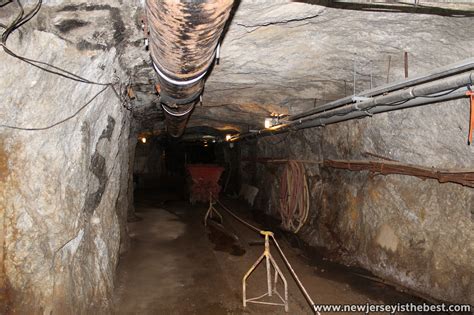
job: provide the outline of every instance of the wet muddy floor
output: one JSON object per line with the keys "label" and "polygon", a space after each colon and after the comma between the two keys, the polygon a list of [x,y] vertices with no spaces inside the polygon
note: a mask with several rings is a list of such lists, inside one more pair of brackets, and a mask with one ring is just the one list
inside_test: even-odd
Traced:
{"label": "wet muddy floor", "polygon": [[[261,236],[239,223],[222,210],[223,222],[216,217],[204,227],[203,218],[208,206],[203,204],[192,206],[181,197],[173,194],[148,192],[137,195],[136,204],[136,213],[140,220],[128,223],[131,240],[131,249],[120,259],[114,303],[116,314],[199,314],[206,315],[219,314],[313,314],[310,307],[288,272],[283,262],[274,248],[269,249],[288,281],[289,303],[289,313],[280,306],[249,304],[245,309],[242,305],[242,277],[263,252],[263,240]],[[425,301],[402,292],[362,270],[342,266],[332,262],[314,249],[306,248],[290,237],[278,232],[277,238],[285,253],[316,303],[359,304],[371,303],[380,304],[391,304],[411,302],[420,303]],[[266,293],[265,265],[261,264],[249,279],[247,290],[249,298]],[[237,201],[223,199],[232,209],[248,220],[255,220],[245,205]],[[278,287],[279,292],[283,292],[283,287]],[[260,223],[269,224],[256,218]]]}

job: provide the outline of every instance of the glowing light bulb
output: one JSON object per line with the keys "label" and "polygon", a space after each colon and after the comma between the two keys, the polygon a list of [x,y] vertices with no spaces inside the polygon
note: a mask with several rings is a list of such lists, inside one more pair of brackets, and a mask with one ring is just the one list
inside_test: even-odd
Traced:
{"label": "glowing light bulb", "polygon": [[232,135],[228,134],[225,136],[225,140],[228,141],[230,141],[232,137]]}
{"label": "glowing light bulb", "polygon": [[141,142],[145,144],[147,141],[148,140],[144,137],[142,137],[141,140]]}
{"label": "glowing light bulb", "polygon": [[264,127],[266,128],[270,128],[273,124],[273,118],[265,118],[264,123]]}

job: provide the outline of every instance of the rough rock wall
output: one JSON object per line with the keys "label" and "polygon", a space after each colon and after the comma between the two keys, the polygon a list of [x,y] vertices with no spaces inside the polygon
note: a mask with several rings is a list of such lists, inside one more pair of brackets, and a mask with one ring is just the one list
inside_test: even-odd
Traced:
{"label": "rough rock wall", "polygon": [[[285,105],[279,112],[297,112],[353,93],[353,68],[356,67],[356,92],[369,88],[371,71],[373,86],[403,78],[403,52],[408,51],[410,77],[473,56],[472,39],[464,40],[463,25],[471,24],[473,17],[452,17],[435,15],[344,10],[299,4],[266,1],[267,9],[263,11],[251,10],[257,3],[243,1],[223,45],[221,65],[209,80],[206,93],[219,93],[222,98],[234,102]],[[311,190],[311,215],[300,235],[310,245],[323,247],[338,255],[343,262],[361,265],[380,276],[434,298],[456,302],[474,302],[474,190],[454,184],[440,184],[434,180],[422,180],[407,176],[372,176],[366,172],[353,172],[306,165]],[[317,160],[324,159],[366,159],[365,152],[378,154],[401,162],[443,168],[471,168],[474,164],[474,147],[466,146],[469,109],[467,99],[459,101],[377,115],[371,118],[262,139],[256,144],[243,145],[242,157],[270,157]],[[256,207],[278,217],[281,167],[273,164],[242,163],[242,178],[260,189]],[[251,80],[246,87],[231,89],[233,83],[246,80]],[[227,87],[214,90],[215,85]],[[264,119],[255,115],[262,125]],[[388,71],[389,57],[392,65]],[[244,51],[237,46],[248,47]]]}
{"label": "rough rock wall", "polygon": [[[129,154],[128,150],[129,112],[122,107],[112,89],[108,88],[73,118],[50,129],[39,131],[26,131],[0,128],[0,213],[1,269],[3,301],[10,304],[9,312],[21,314],[76,314],[107,310],[120,248],[125,249],[127,245],[125,221],[128,207],[128,191]],[[115,75],[124,75],[119,64],[117,50],[109,40],[117,38],[114,27],[120,27],[118,11],[104,4],[100,6],[44,7],[38,16],[11,37],[8,44],[18,54],[58,65],[93,81],[111,82]],[[74,113],[104,87],[79,83],[40,71],[1,52],[0,124],[31,127],[48,126]],[[97,23],[114,25],[106,31],[89,37]],[[80,21],[79,16],[86,17],[86,21]],[[109,21],[113,15],[115,23]]]}
{"label": "rough rock wall", "polygon": [[[474,303],[474,189],[454,184],[441,184],[434,180],[422,180],[414,177],[398,175],[373,176],[367,172],[354,172],[321,167],[317,165],[305,164],[311,196],[311,210],[309,219],[299,235],[310,245],[325,248],[345,263],[359,265],[382,277],[430,297],[446,301]],[[322,159],[367,159],[366,153],[375,153],[401,162],[440,168],[471,168],[474,164],[474,148],[466,145],[466,129],[469,110],[468,99],[378,115],[363,120],[346,122],[317,129],[310,129],[258,140],[255,153],[250,156],[298,159],[318,161]],[[243,163],[244,179],[251,180],[251,174],[246,171],[256,167],[256,178],[253,183],[260,189],[256,207],[279,218],[279,186],[282,166],[265,163]],[[249,145],[242,155],[251,150]]]}
{"label": "rough rock wall", "polygon": [[137,142],[135,134],[132,127],[128,143],[129,158],[128,177],[128,187],[127,191],[128,199],[128,207],[127,216],[128,220],[136,218],[135,217],[134,194],[135,191],[133,174],[134,170],[135,158],[135,151]]}

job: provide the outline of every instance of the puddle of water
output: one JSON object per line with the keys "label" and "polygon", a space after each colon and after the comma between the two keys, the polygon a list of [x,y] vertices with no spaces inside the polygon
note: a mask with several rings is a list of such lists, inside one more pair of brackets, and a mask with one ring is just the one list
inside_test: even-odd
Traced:
{"label": "puddle of water", "polygon": [[213,250],[219,251],[226,252],[232,255],[237,256],[241,256],[245,254],[246,250],[239,244],[238,240],[236,240],[235,236],[229,234],[221,227],[219,223],[214,222],[213,220],[209,220],[207,228],[209,240],[215,245]]}

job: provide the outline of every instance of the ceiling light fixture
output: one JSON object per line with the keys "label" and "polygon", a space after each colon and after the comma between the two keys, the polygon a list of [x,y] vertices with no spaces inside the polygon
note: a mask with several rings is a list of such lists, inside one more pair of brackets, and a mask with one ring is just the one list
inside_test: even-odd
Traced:
{"label": "ceiling light fixture", "polygon": [[267,129],[279,124],[279,117],[266,117],[264,121],[264,127]]}

